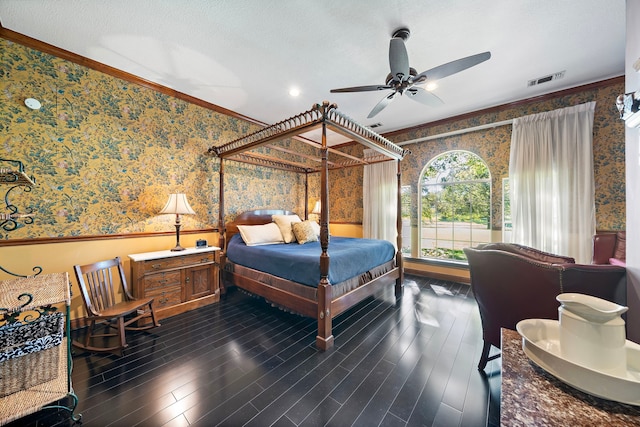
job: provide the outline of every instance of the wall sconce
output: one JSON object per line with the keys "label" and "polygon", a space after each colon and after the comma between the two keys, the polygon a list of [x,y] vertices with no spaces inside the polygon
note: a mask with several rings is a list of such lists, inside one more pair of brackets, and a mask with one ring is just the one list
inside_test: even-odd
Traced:
{"label": "wall sconce", "polygon": [[176,220],[175,224],[176,232],[176,246],[170,251],[181,251],[186,249],[180,246],[180,230],[181,226],[180,215],[189,214],[195,214],[188,202],[185,194],[181,193],[171,194],[170,195],[169,199],[164,207],[160,212],[160,214],[176,214]]}

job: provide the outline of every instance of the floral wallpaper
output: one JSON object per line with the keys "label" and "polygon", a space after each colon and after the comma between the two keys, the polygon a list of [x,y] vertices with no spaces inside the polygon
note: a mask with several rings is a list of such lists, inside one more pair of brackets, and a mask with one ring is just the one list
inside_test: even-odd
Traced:
{"label": "floral wallpaper", "polygon": [[[170,230],[175,218],[157,214],[171,192],[185,192],[197,215],[183,216],[183,229],[210,229],[218,226],[220,160],[205,154],[210,146],[223,144],[258,129],[255,125],[110,76],[85,67],[0,38],[0,157],[24,162],[27,174],[35,177],[37,184],[30,193],[17,188],[10,193],[11,201],[23,211],[30,207],[36,214],[34,223],[9,232],[0,228],[0,240],[120,234]],[[596,100],[594,147],[597,228],[603,230],[625,229],[624,123],[618,119],[614,99],[624,88],[622,82],[550,100],[508,108],[451,123],[395,134],[389,139],[399,142]],[[305,175],[230,161],[225,164],[225,219],[230,220],[241,211],[263,208],[282,208],[304,213]],[[420,173],[428,161],[445,150],[462,149],[477,153],[489,166],[492,178],[493,206],[492,226],[497,229],[501,226],[502,178],[508,175],[510,125],[404,146],[412,152],[402,163],[403,183],[412,187],[413,203],[417,203],[417,186]],[[331,222],[361,223],[362,219],[362,167],[330,171]],[[308,174],[309,212],[320,195],[320,173]],[[23,100],[33,96],[43,104],[40,110],[29,110]],[[363,147],[352,145],[340,149],[359,155]],[[286,142],[286,147],[311,153],[311,149]],[[262,147],[260,152],[270,154],[270,149]],[[0,213],[6,212],[2,203]]]}
{"label": "floral wallpaper", "polygon": [[225,196],[224,200],[225,206],[225,221],[230,221],[239,213],[253,209],[285,209],[304,215],[304,190],[305,180],[304,175],[280,170],[256,166],[230,161],[225,161]]}
{"label": "floral wallpaper", "polygon": [[[364,171],[363,167],[356,166],[342,169],[330,170],[329,177],[330,222],[361,223],[363,216],[363,196],[362,192]],[[363,148],[360,144],[342,147],[341,150],[353,156],[362,157]]]}
{"label": "floral wallpaper", "polygon": [[[184,192],[197,215],[183,216],[183,229],[206,229],[218,226],[219,188],[219,159],[205,155],[208,147],[230,141],[257,129],[255,125],[218,113],[0,38],[0,134],[1,158],[23,161],[28,175],[35,177],[37,185],[29,193],[19,188],[11,191],[9,200],[23,212],[30,207],[36,214],[34,223],[26,226],[20,220],[18,229],[9,232],[0,228],[1,239],[102,235],[171,230],[175,217],[157,214],[172,192]],[[290,209],[302,208],[304,201],[304,179],[295,174],[229,162],[226,172],[225,197],[227,215],[249,209],[280,206]],[[38,99],[43,107],[38,110],[30,110],[23,103],[29,96]]]}

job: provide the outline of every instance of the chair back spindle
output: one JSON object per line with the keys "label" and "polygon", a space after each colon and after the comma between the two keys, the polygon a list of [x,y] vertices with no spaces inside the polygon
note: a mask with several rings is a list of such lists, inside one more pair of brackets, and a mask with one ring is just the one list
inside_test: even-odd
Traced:
{"label": "chair back spindle", "polygon": [[101,312],[115,304],[114,285],[112,278],[111,270],[107,268],[91,272],[87,272],[86,277],[87,281],[91,290],[92,297],[92,302],[97,310]]}

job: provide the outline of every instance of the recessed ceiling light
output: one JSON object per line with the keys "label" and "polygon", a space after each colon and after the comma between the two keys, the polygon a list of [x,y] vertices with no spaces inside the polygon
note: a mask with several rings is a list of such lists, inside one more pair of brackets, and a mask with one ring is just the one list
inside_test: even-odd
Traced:
{"label": "recessed ceiling light", "polygon": [[296,97],[300,95],[300,90],[298,88],[294,87],[291,87],[289,91],[289,95],[293,97]]}
{"label": "recessed ceiling light", "polygon": [[31,98],[27,98],[24,102],[27,107],[34,110],[37,110],[41,108],[41,104],[37,99]]}

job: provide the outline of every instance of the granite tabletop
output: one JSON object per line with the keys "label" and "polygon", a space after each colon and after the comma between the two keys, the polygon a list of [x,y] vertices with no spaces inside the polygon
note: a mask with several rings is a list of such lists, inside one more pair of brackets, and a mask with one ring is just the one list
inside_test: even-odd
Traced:
{"label": "granite tabletop", "polygon": [[515,331],[502,328],[502,344],[501,403],[500,420],[502,426],[569,426],[573,427],[588,426],[640,426],[640,407],[620,403],[592,396],[567,385],[531,362],[522,349],[522,337]]}

